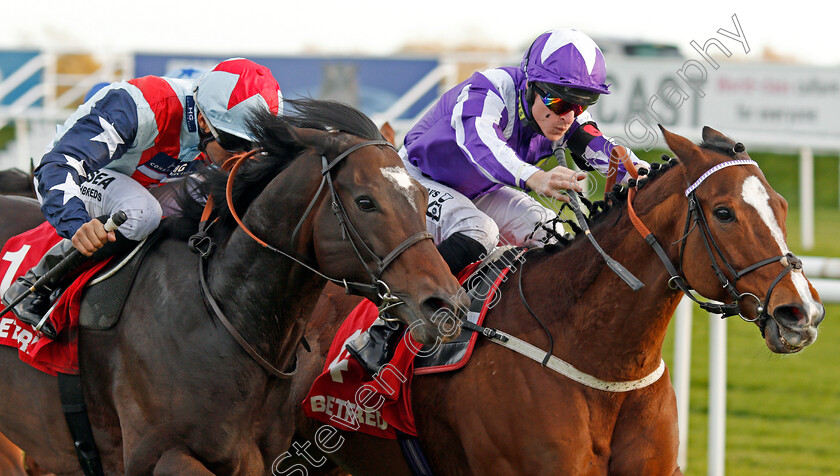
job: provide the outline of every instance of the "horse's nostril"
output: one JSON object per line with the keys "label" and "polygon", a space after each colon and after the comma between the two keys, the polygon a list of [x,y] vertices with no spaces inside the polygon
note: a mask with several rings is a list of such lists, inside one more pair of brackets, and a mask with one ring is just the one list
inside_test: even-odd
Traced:
{"label": "horse's nostril", "polygon": [[808,324],[808,318],[806,312],[799,305],[789,305],[785,306],[780,306],[776,308],[773,314],[777,322],[782,322],[787,326],[802,326]]}
{"label": "horse's nostril", "polygon": [[443,309],[449,308],[444,300],[437,297],[430,297],[423,301],[422,305],[426,311],[428,311],[431,315]]}
{"label": "horse's nostril", "polygon": [[422,306],[425,312],[433,316],[432,320],[445,334],[449,334],[455,331],[459,326],[459,322],[462,317],[463,312],[461,307],[453,304],[450,300],[438,297],[430,297],[423,301]]}

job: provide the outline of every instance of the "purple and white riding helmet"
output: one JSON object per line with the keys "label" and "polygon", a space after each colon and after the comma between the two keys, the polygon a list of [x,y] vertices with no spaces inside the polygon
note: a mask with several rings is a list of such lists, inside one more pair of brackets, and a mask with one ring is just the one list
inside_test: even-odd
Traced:
{"label": "purple and white riding helmet", "polygon": [[[600,94],[610,94],[606,80],[606,66],[603,54],[594,41],[584,33],[574,29],[555,29],[544,33],[535,39],[522,61],[521,68],[525,74],[526,81],[523,88],[536,84],[551,95],[574,103],[587,106],[595,103]],[[533,97],[533,87],[526,94],[529,110]]]}

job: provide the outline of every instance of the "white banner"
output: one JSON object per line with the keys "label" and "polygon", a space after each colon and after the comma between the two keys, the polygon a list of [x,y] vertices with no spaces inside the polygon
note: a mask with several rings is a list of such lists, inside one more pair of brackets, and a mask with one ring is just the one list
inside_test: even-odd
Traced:
{"label": "white banner", "polygon": [[657,124],[696,140],[705,124],[748,144],[798,147],[809,146],[817,148],[840,150],[840,68],[824,68],[789,65],[714,62],[718,68],[704,58],[697,60],[649,59],[617,60],[608,62],[612,94],[603,97],[591,110],[599,125],[607,134],[625,138],[630,146],[636,148],[650,148],[659,134]]}

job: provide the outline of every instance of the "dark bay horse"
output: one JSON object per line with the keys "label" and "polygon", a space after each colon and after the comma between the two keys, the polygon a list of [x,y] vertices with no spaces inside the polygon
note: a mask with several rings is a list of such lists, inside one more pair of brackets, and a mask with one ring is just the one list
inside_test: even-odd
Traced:
{"label": "dark bay horse", "polygon": [[[413,406],[420,440],[435,475],[681,475],[677,465],[678,433],[675,397],[667,370],[654,384],[640,389],[614,393],[585,386],[480,337],[471,360],[464,368],[452,373],[417,376],[412,380]],[[813,342],[825,313],[817,294],[800,270],[779,259],[788,253],[784,238],[785,200],[770,187],[759,167],[748,163],[726,167],[705,176],[695,195],[709,232],[721,254],[709,254],[701,226],[690,218],[685,189],[713,169],[735,160],[749,160],[741,145],[706,127],[701,146],[663,130],[668,144],[678,159],[652,171],[631,201],[639,220],[663,246],[667,258],[689,286],[707,298],[731,304],[733,297],[722,288],[710,265],[714,259],[738,290],[760,298],[743,297],[739,311],[748,319],[754,319],[769,349],[778,353],[795,353]],[[652,373],[660,364],[667,325],[683,293],[668,286],[671,274],[631,222],[626,194],[613,194],[592,220],[592,231],[604,249],[646,284],[634,294],[606,265],[582,236],[563,249],[549,248],[528,252],[516,275],[501,284],[499,301],[488,313],[484,323],[547,350],[547,335],[525,308],[518,288],[520,276],[523,296],[554,336],[554,355],[589,375],[612,382],[634,381]],[[324,358],[340,320],[358,301],[329,286],[316,307],[307,336],[314,350],[296,379],[297,400],[302,402],[313,379],[323,370]],[[341,433],[341,446],[327,457],[353,475],[408,474],[397,443],[360,434]],[[299,440],[311,442],[321,423],[310,420],[299,410]],[[313,467],[323,455],[310,444],[308,459],[287,460],[285,468],[297,461],[315,475],[329,466]],[[739,272],[773,257],[736,281],[724,263],[724,258]]]}
{"label": "dark bay horse", "polygon": [[[282,117],[259,116],[252,125],[263,151],[244,163],[235,176],[231,197],[244,226],[271,247],[262,246],[236,223],[224,198],[226,173],[207,171],[200,189],[212,191],[219,220],[209,231],[216,244],[206,268],[209,291],[238,332],[271,364],[280,369],[291,369],[308,318],[326,282],[301,263],[335,279],[371,284],[372,275],[383,283],[363,289],[362,294],[375,299],[385,286],[403,303],[389,312],[407,323],[423,321],[415,338],[428,344],[440,335],[430,318],[459,288],[430,239],[425,239],[425,190],[408,177],[395,150],[383,142],[374,124],[359,111],[337,103],[303,100],[294,104],[299,114]],[[109,331],[79,331],[80,368],[95,439],[107,474],[264,474],[272,460],[286,449],[294,432],[293,413],[296,402],[289,400],[291,380],[272,376],[245,352],[219,322],[200,295],[197,256],[188,251],[185,238],[196,230],[200,207],[183,194],[184,217],[167,217],[161,226],[164,236],[152,248],[137,276],[118,324]],[[81,473],[59,403],[56,379],[20,363],[15,348],[0,349],[0,431],[47,469],[64,475]],[[20,205],[10,197],[0,197],[0,241],[31,227],[19,222],[21,211],[39,223],[43,219],[34,200]],[[269,247],[296,257],[296,263]]]}

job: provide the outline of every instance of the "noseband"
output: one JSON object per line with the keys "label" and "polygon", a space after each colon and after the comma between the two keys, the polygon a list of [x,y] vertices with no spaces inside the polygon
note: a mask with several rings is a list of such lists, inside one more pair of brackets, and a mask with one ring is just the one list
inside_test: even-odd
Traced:
{"label": "noseband", "polygon": [[[695,192],[697,187],[715,172],[730,166],[751,165],[759,166],[754,160],[739,159],[715,165],[684,191],[689,203],[683,235],[680,239],[679,273],[654,236],[644,225],[636,214],[632,204],[636,189],[629,189],[627,203],[629,215],[635,227],[655,252],[671,275],[668,284],[673,289],[681,291],[707,312],[720,314],[724,317],[739,315],[744,321],[753,322],[758,320],[761,326],[769,317],[767,309],[773,290],[783,277],[793,270],[801,270],[802,266],[801,260],[791,253],[764,259],[737,271],[726,258],[714,239]],[[734,301],[730,304],[711,302],[702,302],[695,297],[682,272],[686,242],[688,236],[695,228],[699,228],[714,272],[721,286],[731,295]],[[739,292],[736,286],[738,280],[750,273],[775,262],[781,262],[784,268],[771,283],[764,300],[749,292]],[[749,298],[755,300],[758,314],[755,318],[749,318],[741,312],[740,303]],[[732,278],[731,282],[718,263],[716,257],[720,259]]]}

